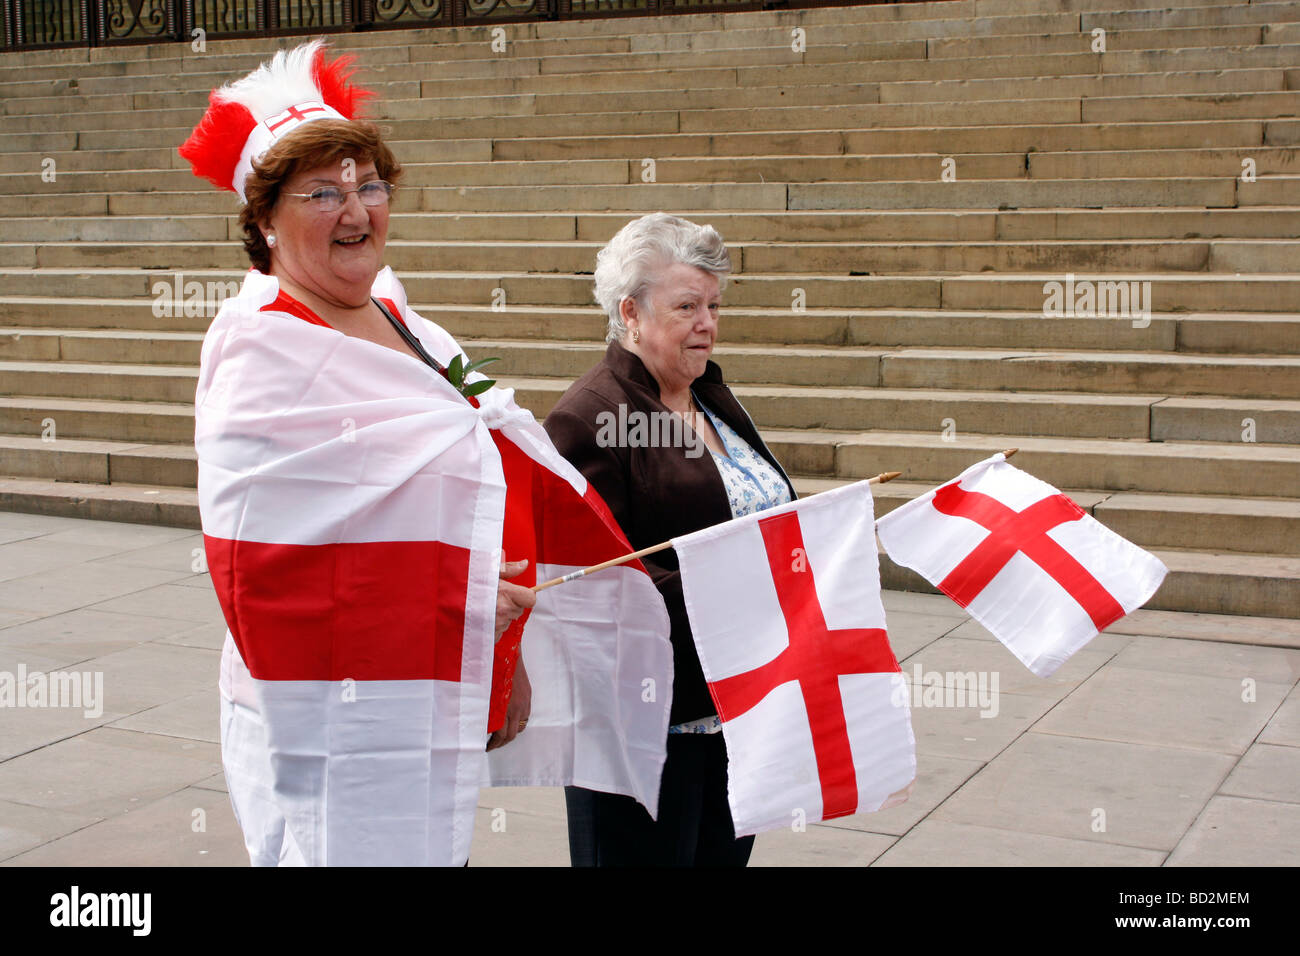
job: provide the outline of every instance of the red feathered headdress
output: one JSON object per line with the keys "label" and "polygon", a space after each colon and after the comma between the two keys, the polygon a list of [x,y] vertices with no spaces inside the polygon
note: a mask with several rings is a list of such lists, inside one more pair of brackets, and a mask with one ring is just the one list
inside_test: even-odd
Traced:
{"label": "red feathered headdress", "polygon": [[373,95],[370,91],[350,84],[352,57],[344,56],[326,62],[324,40],[316,40],[290,51],[281,51],[248,76],[212,91],[208,111],[178,152],[190,163],[195,174],[244,198],[244,182],[253,165],[271,145],[306,122],[326,118],[351,120],[356,117],[363,102]]}

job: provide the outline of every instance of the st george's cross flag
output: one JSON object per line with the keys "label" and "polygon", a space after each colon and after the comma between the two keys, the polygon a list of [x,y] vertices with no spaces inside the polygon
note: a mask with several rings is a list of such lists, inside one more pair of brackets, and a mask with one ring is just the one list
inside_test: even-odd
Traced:
{"label": "st george's cross flag", "polygon": [[[252,271],[237,297],[227,299],[205,338],[195,407],[199,497],[208,568],[228,626],[220,676],[222,753],[230,796],[254,865],[461,865],[468,858],[479,789],[486,782],[580,785],[633,796],[655,812],[670,702],[643,701],[638,691],[647,677],[671,687],[672,662],[667,611],[643,566],[630,565],[613,574],[542,593],[523,634],[524,656],[532,679],[534,708],[527,733],[486,756],[496,601],[506,487],[495,432],[531,460],[539,567],[570,569],[628,553],[631,549],[601,499],[506,389],[491,388],[474,407],[443,377],[417,358],[306,320],[284,305],[274,278]],[[372,293],[389,302],[429,353],[446,365],[460,350],[450,335],[409,309],[400,283],[384,269]]]}
{"label": "st george's cross flag", "polygon": [[1036,675],[1047,678],[1099,632],[1150,600],[1168,572],[1163,563],[1098,522],[1059,490],[1013,466],[999,453],[970,467],[955,479],[880,518],[876,528],[887,553],[896,563],[914,569],[983,624]]}
{"label": "st george's cross flag", "polygon": [[903,676],[887,638],[873,523],[873,503],[869,483],[863,481],[767,511],[746,516],[674,540],[687,610],[703,671],[720,716],[728,754],[729,800],[737,836],[880,809],[904,801],[916,776],[915,745]]}

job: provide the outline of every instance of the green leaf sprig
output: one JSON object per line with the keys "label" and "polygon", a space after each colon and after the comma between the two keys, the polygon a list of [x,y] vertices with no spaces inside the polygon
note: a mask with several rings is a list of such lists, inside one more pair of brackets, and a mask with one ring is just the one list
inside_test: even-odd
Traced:
{"label": "green leaf sprig", "polygon": [[496,384],[495,380],[486,379],[466,385],[466,379],[469,374],[493,362],[499,361],[500,357],[488,357],[465,365],[463,355],[458,353],[451,361],[447,369],[447,377],[452,386],[467,398],[475,396],[487,390]]}

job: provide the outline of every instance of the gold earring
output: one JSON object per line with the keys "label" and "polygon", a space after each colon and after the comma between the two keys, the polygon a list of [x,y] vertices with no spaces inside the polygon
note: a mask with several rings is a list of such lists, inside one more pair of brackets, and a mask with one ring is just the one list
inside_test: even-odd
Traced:
{"label": "gold earring", "polygon": [[632,340],[634,344],[639,344],[640,336],[639,330],[632,330]]}

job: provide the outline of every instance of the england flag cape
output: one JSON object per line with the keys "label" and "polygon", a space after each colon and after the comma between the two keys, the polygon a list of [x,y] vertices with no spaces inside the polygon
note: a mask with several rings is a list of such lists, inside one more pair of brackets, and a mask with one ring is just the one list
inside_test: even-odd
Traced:
{"label": "england flag cape", "polygon": [[[479,789],[484,783],[581,786],[634,796],[655,813],[667,733],[672,669],[667,611],[643,567],[637,562],[543,592],[523,633],[523,656],[534,688],[528,731],[485,756],[505,487],[494,428],[532,459],[539,580],[631,551],[600,497],[557,452],[538,423],[500,386],[482,393],[475,409],[447,380],[417,358],[266,307],[278,299],[277,280],[252,270],[237,297],[226,300],[205,338],[195,404],[199,499],[209,570],[228,625],[220,676],[222,753],[231,800],[254,865],[461,865],[468,859]],[[392,302],[427,352],[446,365],[461,350],[451,336],[409,309],[401,285],[387,268],[377,278],[372,294]]]}

